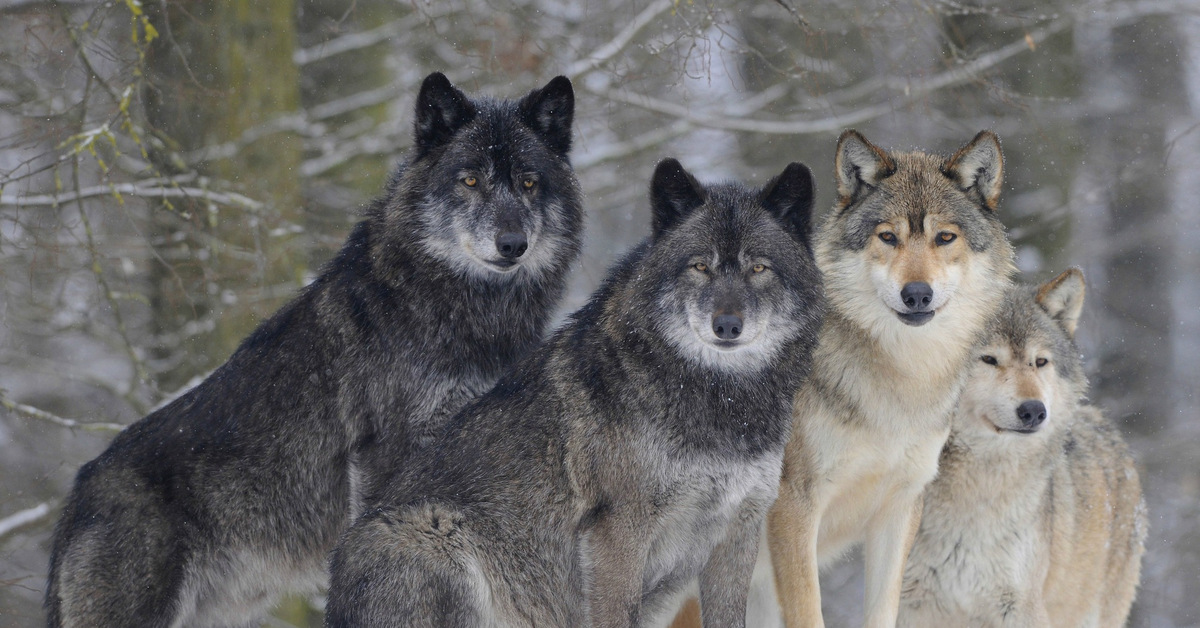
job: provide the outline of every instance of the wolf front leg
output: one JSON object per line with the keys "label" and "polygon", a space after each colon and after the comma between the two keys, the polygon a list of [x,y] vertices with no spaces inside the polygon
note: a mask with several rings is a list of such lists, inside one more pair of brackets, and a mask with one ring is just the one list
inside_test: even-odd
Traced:
{"label": "wolf front leg", "polygon": [[817,552],[818,520],[811,497],[787,475],[787,463],[778,497],[768,516],[768,542],[775,574],[777,594],[787,628],[824,628],[822,615]]}
{"label": "wolf front leg", "polygon": [[648,547],[647,535],[644,527],[645,516],[639,508],[627,504],[610,508],[587,534],[586,543],[590,572],[589,587],[587,597],[589,625],[598,628],[628,628],[639,625],[643,577]]}
{"label": "wolf front leg", "polygon": [[913,499],[894,499],[892,507],[881,511],[869,523],[864,547],[865,577],[865,628],[894,628],[897,622],[904,567],[920,524],[923,502],[922,494],[918,493]]}
{"label": "wolf front leg", "polygon": [[758,545],[764,519],[770,502],[745,500],[726,530],[725,536],[714,549],[703,569],[699,578],[702,622],[705,627],[722,627],[745,628],[747,605],[750,584],[758,554]]}

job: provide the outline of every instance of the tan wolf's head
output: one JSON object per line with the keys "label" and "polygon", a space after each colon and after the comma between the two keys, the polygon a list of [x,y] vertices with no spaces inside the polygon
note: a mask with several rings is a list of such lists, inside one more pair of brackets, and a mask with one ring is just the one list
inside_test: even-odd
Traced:
{"label": "tan wolf's head", "polygon": [[995,212],[1003,178],[1003,158],[997,136],[985,130],[949,158],[920,152],[892,154],[870,143],[857,131],[847,130],[839,140],[835,163],[838,200],[822,231],[817,251],[830,302],[842,315],[861,326],[878,339],[901,339],[973,336],[993,310],[1013,270],[1013,252]]}
{"label": "tan wolf's head", "polygon": [[981,434],[1013,434],[1054,433],[1061,425],[1061,417],[1069,416],[1086,392],[1086,379],[1073,337],[1082,308],[1085,289],[1083,273],[1074,267],[1039,287],[1013,286],[997,315],[988,325],[982,342],[977,346],[967,385],[960,400],[956,429],[962,432]]}

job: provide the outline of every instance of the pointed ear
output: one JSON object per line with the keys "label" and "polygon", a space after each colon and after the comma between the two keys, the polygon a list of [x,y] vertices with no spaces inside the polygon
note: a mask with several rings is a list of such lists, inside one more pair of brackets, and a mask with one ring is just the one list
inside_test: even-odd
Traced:
{"label": "pointed ear", "polygon": [[896,168],[894,160],[883,150],[867,141],[861,134],[854,130],[848,130],[843,132],[839,139],[835,160],[835,173],[837,180],[839,199],[838,203],[843,208],[848,206],[865,190],[876,185],[882,180],[894,173]]}
{"label": "pointed ear", "polygon": [[1083,272],[1078,268],[1071,268],[1038,288],[1036,295],[1036,301],[1066,332],[1073,339],[1083,305],[1085,292],[1085,284]]}
{"label": "pointed ear", "polygon": [[774,215],[784,227],[791,231],[802,240],[807,242],[811,233],[812,210],[815,199],[815,186],[810,169],[802,163],[791,162],[784,171],[766,184],[760,194],[760,201],[764,207]]}
{"label": "pointed ear", "polygon": [[423,154],[449,141],[452,135],[475,116],[475,109],[465,94],[453,86],[441,72],[435,72],[424,79],[418,95],[415,113],[415,128],[414,137],[418,154]]}
{"label": "pointed ear", "polygon": [[996,210],[1003,180],[1003,157],[998,137],[994,133],[984,130],[977,134],[974,139],[949,158],[942,167],[943,173],[954,181],[963,191],[976,194],[980,201],[987,209]]}
{"label": "pointed ear", "polygon": [[541,136],[551,149],[563,155],[569,152],[571,145],[571,129],[573,120],[574,100],[573,88],[569,79],[564,76],[557,76],[543,87],[532,91],[521,100],[519,106],[522,117],[526,124]]}
{"label": "pointed ear", "polygon": [[702,185],[673,158],[668,158],[661,161],[656,168],[652,178],[650,195],[652,211],[652,237],[655,241],[667,230],[681,221],[696,208],[703,204],[706,194]]}

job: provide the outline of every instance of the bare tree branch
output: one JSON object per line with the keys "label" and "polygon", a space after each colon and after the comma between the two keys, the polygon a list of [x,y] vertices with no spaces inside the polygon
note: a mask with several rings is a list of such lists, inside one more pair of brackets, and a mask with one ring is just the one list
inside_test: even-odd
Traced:
{"label": "bare tree branch", "polygon": [[19,511],[0,520],[0,540],[19,529],[49,518],[52,509],[48,503],[42,503],[34,507]]}
{"label": "bare tree branch", "polygon": [[50,423],[64,428],[88,431],[116,433],[122,431],[126,426],[117,423],[101,422],[82,422],[77,420],[64,418],[34,407],[16,402],[0,392],[0,406],[13,414]]}

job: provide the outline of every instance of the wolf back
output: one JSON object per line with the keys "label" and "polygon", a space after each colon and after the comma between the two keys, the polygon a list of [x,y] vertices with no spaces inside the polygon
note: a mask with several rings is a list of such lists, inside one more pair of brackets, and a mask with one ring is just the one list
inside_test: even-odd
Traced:
{"label": "wolf back", "polygon": [[440,444],[422,455],[426,464],[408,467],[380,508],[363,515],[344,537],[332,559],[327,626],[643,626],[675,610],[678,594],[698,576],[707,623],[740,626],[763,518],[775,494],[784,440],[788,434],[791,393],[805,374],[823,306],[818,274],[807,242],[813,191],[808,168],[795,163],[758,192],[733,183],[703,187],[674,160],[665,160],[655,172],[652,186],[653,236],[615,268],[599,291],[551,340],[501,380],[495,389],[457,415]]}
{"label": "wolf back", "polygon": [[313,283],[248,337],[227,362],[194,389],[120,433],[105,453],[82,467],[55,531],[46,602],[49,626],[248,625],[284,592],[312,590],[324,581],[328,551],[384,473],[400,465],[468,401],[489,389],[503,370],[537,345],[563,289],[568,268],[579,252],[582,215],[580,192],[568,159],[574,101],[570,82],[561,76],[517,101],[469,98],[438,73],[426,77],[417,99],[414,149],[339,252]]}
{"label": "wolf back", "polygon": [[899,625],[904,627],[947,626],[1124,626],[1136,591],[1147,522],[1136,466],[1116,427],[1086,402],[1087,384],[1073,337],[1084,299],[1083,273],[1073,268],[1040,287],[1016,286],[1008,292],[1003,307],[975,351],[968,384],[959,403],[951,436],[942,454],[939,474],[926,493],[921,527],[908,560]]}

